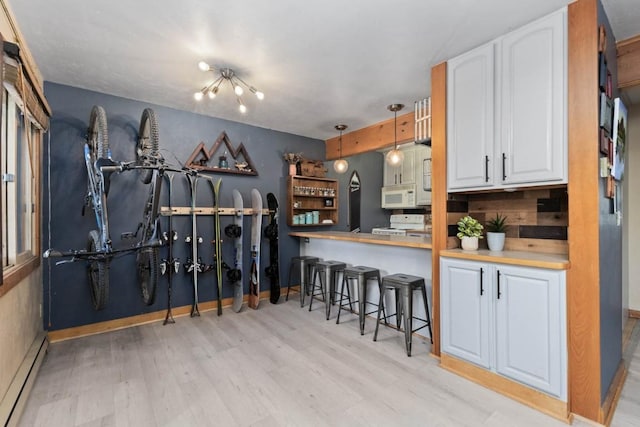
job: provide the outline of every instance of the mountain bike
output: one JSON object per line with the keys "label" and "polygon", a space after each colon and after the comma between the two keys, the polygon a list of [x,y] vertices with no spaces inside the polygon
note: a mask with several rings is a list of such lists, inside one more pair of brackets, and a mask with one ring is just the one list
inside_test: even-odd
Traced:
{"label": "mountain bike", "polygon": [[[49,249],[43,254],[43,258],[56,257],[72,257],[57,264],[86,260],[92,302],[95,309],[100,310],[104,308],[108,299],[109,287],[109,269],[111,260],[118,255],[136,252],[136,264],[137,276],[144,303],[148,305],[153,304],[159,276],[159,248],[163,243],[160,230],[160,198],[163,176],[167,171],[182,172],[165,164],[159,152],[158,131],[157,122],[153,110],[145,109],[141,117],[135,162],[117,162],[112,159],[108,143],[106,115],[102,107],[94,106],[91,112],[88,131],[84,147],[84,155],[88,179],[88,188],[83,213],[86,207],[93,209],[96,219],[97,229],[89,231],[87,249],[64,251]],[[124,233],[122,238],[138,238],[137,243],[131,247],[120,249],[114,249],[109,230],[107,203],[111,176],[115,172],[123,172],[128,170],[139,170],[142,182],[150,184],[149,195],[146,201],[142,220],[134,233]]]}

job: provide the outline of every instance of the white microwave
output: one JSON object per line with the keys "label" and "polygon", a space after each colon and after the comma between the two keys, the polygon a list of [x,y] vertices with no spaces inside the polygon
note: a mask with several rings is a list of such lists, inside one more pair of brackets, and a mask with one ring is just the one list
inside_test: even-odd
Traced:
{"label": "white microwave", "polygon": [[382,208],[389,209],[414,208],[417,207],[417,196],[415,184],[404,184],[402,185],[398,185],[382,187],[381,192],[381,204]]}

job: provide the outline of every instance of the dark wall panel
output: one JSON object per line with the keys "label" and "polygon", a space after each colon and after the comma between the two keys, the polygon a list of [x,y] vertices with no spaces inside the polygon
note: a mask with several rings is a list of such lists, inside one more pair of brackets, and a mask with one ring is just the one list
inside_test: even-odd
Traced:
{"label": "dark wall panel", "polygon": [[[286,177],[289,168],[282,158],[284,152],[303,152],[307,158],[324,159],[325,149],[323,141],[246,125],[53,83],[45,83],[45,93],[53,111],[43,164],[45,181],[43,188],[43,248],[52,247],[63,250],[85,248],[89,231],[96,228],[92,210],[81,216],[86,190],[86,171],[83,158],[83,144],[92,105],[102,105],[107,112],[109,141],[115,160],[135,160],[135,143],[141,114],[144,108],[151,107],[155,111],[159,125],[160,146],[167,161],[174,164],[185,161],[200,141],[210,147],[222,131],[226,131],[233,145],[244,144],[259,173],[258,177],[221,174],[212,176],[222,178],[221,206],[232,206],[232,190],[237,187],[245,200],[245,206],[250,206],[250,190],[255,187],[261,191],[266,207],[266,193],[274,192],[283,206],[286,200]],[[156,301],[152,306],[144,306],[135,276],[135,255],[126,255],[113,260],[111,268],[110,297],[106,308],[98,313],[91,306],[85,263],[78,262],[56,266],[55,261],[45,262],[43,283],[45,329],[55,330],[161,310],[167,306],[166,278],[161,278]],[[148,189],[132,171],[113,176],[108,203],[112,238],[116,247],[123,248],[131,243],[120,239],[121,233],[135,230],[142,217],[142,212]],[[299,252],[298,240],[289,236],[283,211],[281,218],[281,282],[286,282],[289,258]],[[173,306],[187,305],[192,302],[193,292],[190,277],[181,270],[174,281]],[[212,263],[213,218],[201,217],[197,223],[206,242],[202,245],[203,260]],[[174,216],[174,224],[180,236],[176,248],[177,255],[184,263],[188,249],[182,240],[190,231],[190,218]],[[199,295],[201,301],[216,300],[215,270],[202,276]],[[174,205],[188,206],[187,180],[177,175],[174,181]],[[361,172],[367,189],[381,184],[381,171],[366,169],[367,156],[363,156]],[[346,183],[341,183],[341,222],[332,229],[343,230],[346,226]],[[263,272],[268,263],[268,243],[263,237],[261,270],[263,289],[268,289],[269,282]],[[249,266],[250,218],[244,217],[245,266]],[[198,205],[211,205],[211,195],[204,181],[198,188]],[[224,241],[223,256],[228,264],[233,264],[232,241]],[[231,297],[231,287],[225,280],[223,297]],[[232,221],[231,217],[222,217],[222,227]],[[47,213],[50,194],[51,216]],[[50,165],[50,184],[47,178],[47,170]],[[245,294],[248,287],[245,273]],[[167,195],[163,192],[163,205]],[[359,159],[352,164],[359,165]]]}
{"label": "dark wall panel", "polygon": [[[600,255],[599,263],[600,279],[600,312],[601,370],[601,402],[605,399],[606,395],[613,380],[622,357],[622,227],[616,223],[616,216],[612,211],[612,200],[605,197],[606,187],[606,181],[600,178],[600,225],[599,229],[600,241],[599,249]],[[607,66],[613,77],[613,98],[618,97],[617,82],[617,72],[615,36],[607,18],[602,4],[598,0],[598,17],[600,25],[605,25],[607,37],[607,44],[606,55],[608,62]],[[622,197],[622,187],[617,188],[617,197]],[[617,203],[622,207],[622,200]]]}

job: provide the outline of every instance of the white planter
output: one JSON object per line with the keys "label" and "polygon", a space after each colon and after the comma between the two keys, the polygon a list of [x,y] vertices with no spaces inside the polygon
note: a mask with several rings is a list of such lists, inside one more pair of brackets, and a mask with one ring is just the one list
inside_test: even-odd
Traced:
{"label": "white planter", "polygon": [[477,250],[478,248],[478,237],[473,237],[463,236],[461,240],[461,246],[463,250]]}
{"label": "white planter", "polygon": [[504,247],[505,239],[505,233],[497,232],[486,232],[487,243],[490,251],[502,251]]}

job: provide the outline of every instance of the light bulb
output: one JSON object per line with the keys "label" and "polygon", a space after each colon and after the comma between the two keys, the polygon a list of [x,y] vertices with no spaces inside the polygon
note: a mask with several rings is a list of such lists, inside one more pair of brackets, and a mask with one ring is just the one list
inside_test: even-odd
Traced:
{"label": "light bulb", "polygon": [[234,91],[237,96],[242,96],[243,94],[243,90],[241,86],[237,84],[234,87]]}
{"label": "light bulb", "polygon": [[348,167],[348,163],[347,161],[343,159],[338,159],[340,160],[335,161],[333,165],[334,171],[340,174],[344,173],[347,171]]}
{"label": "light bulb", "polygon": [[241,103],[240,103],[239,107],[239,111],[244,114],[245,112],[246,114],[247,109],[245,105]]}
{"label": "light bulb", "polygon": [[210,69],[210,65],[203,61],[200,61],[198,64],[199,69],[204,72],[205,71],[209,71]]}
{"label": "light bulb", "polygon": [[393,165],[397,165],[401,164],[404,158],[404,153],[396,148],[393,149],[386,154],[386,160],[388,164]]}
{"label": "light bulb", "polygon": [[194,93],[194,97],[196,101],[201,101],[203,98],[203,93],[201,91],[197,91],[199,92]]}
{"label": "light bulb", "polygon": [[264,98],[264,93],[263,93],[260,91],[256,91],[255,93],[256,97],[260,100],[263,100]]}
{"label": "light bulb", "polygon": [[208,90],[208,95],[209,99],[214,99],[216,96],[216,94],[213,89],[209,91]]}

